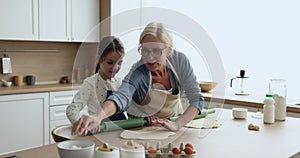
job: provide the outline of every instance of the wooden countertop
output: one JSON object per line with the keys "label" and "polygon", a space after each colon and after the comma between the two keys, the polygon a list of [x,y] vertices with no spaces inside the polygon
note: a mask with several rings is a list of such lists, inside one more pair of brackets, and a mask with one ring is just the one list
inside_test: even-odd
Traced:
{"label": "wooden countertop", "polygon": [[[233,104],[243,106],[254,107],[259,108],[263,108],[263,101],[265,97],[266,96],[260,95],[251,94],[247,95],[235,95],[231,93],[226,93],[225,95],[221,95],[208,92],[202,92],[203,95],[205,99],[205,101],[210,101],[222,103],[227,104]],[[287,108],[287,112],[300,113],[300,106],[298,105],[289,105],[288,103]]]}
{"label": "wooden countertop", "polygon": [[[300,139],[298,139],[300,131],[299,125],[300,123],[300,119],[298,118],[287,117],[285,122],[276,122],[273,124],[264,124],[262,120],[251,117],[252,112],[248,112],[247,118],[243,120],[237,120],[232,118],[231,111],[226,109],[217,109],[215,114],[211,114],[207,116],[217,119],[222,124],[219,128],[213,129],[194,129],[190,128],[181,130],[182,134],[176,139],[175,138],[172,142],[175,147],[182,142],[187,143],[192,143],[197,152],[197,157],[206,158],[213,158],[228,157],[237,158],[241,157],[245,158],[262,157],[266,157],[279,158],[288,157],[300,151]],[[23,158],[30,158],[34,157],[47,158],[59,158],[56,147],[56,144],[49,145],[8,154],[0,156],[2,158],[13,155],[17,155]],[[97,147],[102,144],[100,137],[109,139],[119,139],[121,143],[124,140],[119,137],[120,131],[115,131],[111,132],[106,132],[91,136],[81,137],[81,139],[88,139],[94,141]],[[247,128],[250,123],[260,126],[260,131],[251,131]],[[159,141],[164,144],[163,140]]]}
{"label": "wooden countertop", "polygon": [[44,92],[59,91],[70,90],[74,90],[79,88],[81,86],[78,84],[43,84],[45,85],[41,85],[27,86],[29,85],[20,86],[2,87],[0,87],[0,95],[17,94],[33,93]]}

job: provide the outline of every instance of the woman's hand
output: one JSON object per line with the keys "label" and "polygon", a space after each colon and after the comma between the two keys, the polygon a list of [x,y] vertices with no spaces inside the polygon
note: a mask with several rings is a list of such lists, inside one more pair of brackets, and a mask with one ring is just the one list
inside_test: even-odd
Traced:
{"label": "woman's hand", "polygon": [[178,131],[181,127],[180,128],[176,122],[173,122],[165,118],[160,118],[156,116],[149,116],[151,117],[147,117],[147,119],[150,125],[157,124],[158,124],[162,126],[167,129],[171,130],[172,131]]}
{"label": "woman's hand", "polygon": [[177,131],[181,128],[186,124],[190,122],[199,112],[199,111],[196,107],[192,106],[189,106],[183,114],[174,121],[171,121],[165,118],[160,118],[156,116],[151,116],[147,117],[148,123],[149,125],[154,124],[159,124],[164,127],[172,131]]}
{"label": "woman's hand", "polygon": [[101,119],[95,115],[83,115],[80,119],[73,123],[72,130],[72,135],[87,135],[89,131],[90,132],[95,133],[100,131],[100,127]]}

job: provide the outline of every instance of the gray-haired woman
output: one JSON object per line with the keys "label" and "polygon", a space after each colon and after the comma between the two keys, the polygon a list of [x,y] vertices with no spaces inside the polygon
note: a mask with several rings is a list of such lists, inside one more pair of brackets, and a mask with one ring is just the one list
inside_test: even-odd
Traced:
{"label": "gray-haired woman", "polygon": [[[138,50],[142,58],[134,64],[130,71],[124,79],[119,90],[109,97],[93,116],[84,116],[73,126],[72,130],[73,134],[85,134],[89,131],[96,132],[100,130],[99,124],[106,118],[125,109],[130,116],[139,117],[148,117],[151,124],[159,124],[168,129],[174,131],[178,130],[193,119],[195,115],[199,114],[203,108],[204,100],[197,82],[197,80],[192,67],[188,59],[184,54],[173,49],[173,40],[171,36],[161,23],[153,22],[147,25],[140,36],[140,44]],[[183,92],[185,92],[190,104],[185,111],[183,109],[181,105],[180,97]],[[180,117],[174,121],[171,121],[166,118],[179,115],[180,113]],[[135,102],[137,104],[131,104],[131,101]]]}

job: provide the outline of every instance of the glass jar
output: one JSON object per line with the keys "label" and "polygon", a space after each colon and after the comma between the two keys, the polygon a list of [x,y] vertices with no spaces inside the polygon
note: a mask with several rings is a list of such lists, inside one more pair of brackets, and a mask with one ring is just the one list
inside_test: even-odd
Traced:
{"label": "glass jar", "polygon": [[280,79],[272,79],[270,80],[269,89],[269,93],[273,95],[273,99],[275,100],[275,120],[278,121],[284,121],[286,116],[286,101],[287,91],[286,80]]}

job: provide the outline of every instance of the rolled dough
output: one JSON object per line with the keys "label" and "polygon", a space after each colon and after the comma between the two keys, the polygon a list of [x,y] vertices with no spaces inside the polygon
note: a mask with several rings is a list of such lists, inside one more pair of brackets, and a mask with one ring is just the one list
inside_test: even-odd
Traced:
{"label": "rolled dough", "polygon": [[219,121],[213,118],[206,117],[206,118],[199,119],[193,120],[187,124],[186,123],[185,127],[192,128],[204,129],[211,128],[217,128],[221,126],[222,125],[218,122]]}
{"label": "rolled dough", "polygon": [[177,134],[174,132],[170,131],[167,129],[163,127],[159,126],[151,126],[147,127],[142,128],[144,129],[136,130],[124,130],[120,135],[121,138],[126,139],[165,139],[172,135]]}

